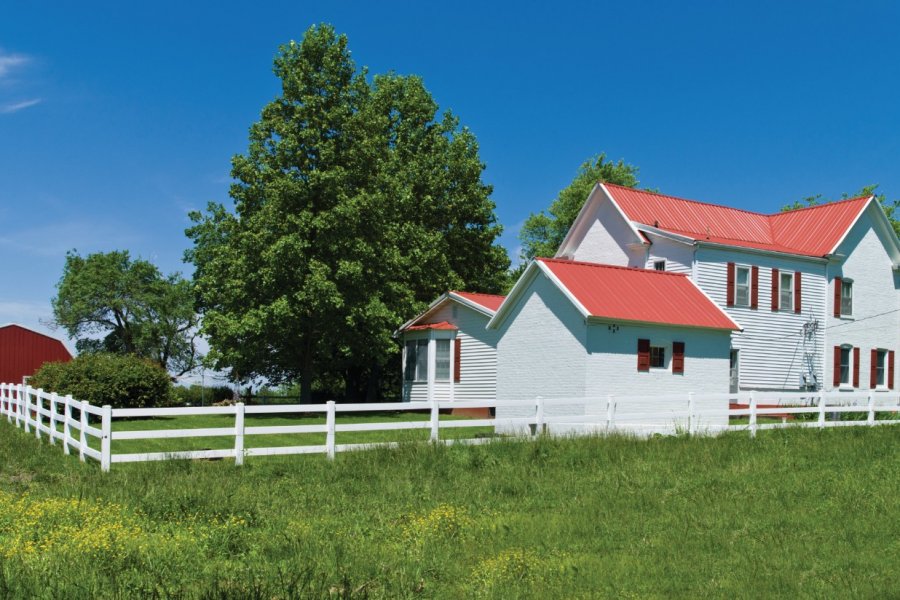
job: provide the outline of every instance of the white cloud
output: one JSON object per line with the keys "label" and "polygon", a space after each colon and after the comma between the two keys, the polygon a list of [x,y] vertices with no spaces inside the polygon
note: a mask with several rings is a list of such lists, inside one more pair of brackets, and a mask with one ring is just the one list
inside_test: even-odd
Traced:
{"label": "white cloud", "polygon": [[27,100],[0,105],[0,114],[11,114],[28,108],[37,105],[43,101],[39,98]]}
{"label": "white cloud", "polygon": [[0,79],[4,78],[15,69],[31,62],[30,57],[20,54],[8,54],[0,51]]}

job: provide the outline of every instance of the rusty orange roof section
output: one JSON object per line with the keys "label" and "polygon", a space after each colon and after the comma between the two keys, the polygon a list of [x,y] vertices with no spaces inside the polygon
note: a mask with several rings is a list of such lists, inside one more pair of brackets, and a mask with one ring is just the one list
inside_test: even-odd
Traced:
{"label": "rusty orange roof section", "polygon": [[813,207],[769,215],[610,184],[606,183],[605,187],[629,220],[696,240],[801,255],[821,257],[831,252],[857,219],[871,197],[869,196],[829,203]]}
{"label": "rusty orange roof section", "polygon": [[505,299],[506,296],[480,293],[457,291],[450,292],[481,306],[495,313]]}
{"label": "rusty orange roof section", "polygon": [[433,330],[459,330],[456,326],[446,321],[435,323],[429,323],[409,326],[404,331]]}
{"label": "rusty orange roof section", "polygon": [[740,330],[739,326],[710,299],[685,275],[646,269],[631,268],[558,259],[538,258],[540,262],[549,269],[558,280],[592,317],[624,321],[727,330]]}

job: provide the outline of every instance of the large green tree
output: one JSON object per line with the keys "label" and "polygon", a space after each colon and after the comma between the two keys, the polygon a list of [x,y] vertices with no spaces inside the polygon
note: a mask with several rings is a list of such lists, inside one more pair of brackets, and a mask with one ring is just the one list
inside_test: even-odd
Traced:
{"label": "large green tree", "polygon": [[186,256],[196,267],[194,280],[216,367],[233,369],[239,379],[260,375],[275,383],[300,379],[302,399],[309,400],[313,380],[343,379],[349,389],[364,379],[370,393],[376,388],[379,370],[397,357],[397,345],[390,332],[448,287],[499,291],[509,262],[504,250],[494,243],[500,233],[474,136],[448,111],[439,116],[437,105],[419,78],[387,74],[370,79],[351,60],[346,38],[325,24],[308,29],[302,41],[282,46],[273,66],[283,92],[263,109],[261,119],[251,127],[249,151],[232,159],[234,213],[214,203],[203,213],[192,213],[194,225],[186,232],[195,244]]}
{"label": "large green tree", "polygon": [[552,257],[556,252],[596,183],[600,181],[635,188],[638,184],[638,168],[621,160],[615,162],[606,160],[606,155],[602,153],[586,161],[580,166],[572,182],[559,193],[546,212],[533,213],[527,218],[520,231],[519,236],[522,246],[521,258],[527,261],[539,256]]}
{"label": "large green tree", "polygon": [[175,375],[180,376],[194,368],[198,356],[194,344],[198,322],[191,283],[177,274],[164,277],[156,266],[145,260],[132,260],[127,250],[81,256],[74,252],[68,252],[62,276],[57,286],[57,294],[52,300],[55,324],[65,329],[69,336],[76,339],[76,346],[80,352],[104,351],[135,355],[152,360]]}
{"label": "large green tree", "polygon": [[[842,200],[867,196],[874,195],[882,206],[897,236],[900,237],[900,203],[900,199],[891,201],[887,197],[884,193],[876,194],[878,184],[863,186],[859,191],[853,194],[843,193],[840,198]],[[823,194],[816,194],[782,207],[782,212],[820,205],[828,200],[823,200]]]}

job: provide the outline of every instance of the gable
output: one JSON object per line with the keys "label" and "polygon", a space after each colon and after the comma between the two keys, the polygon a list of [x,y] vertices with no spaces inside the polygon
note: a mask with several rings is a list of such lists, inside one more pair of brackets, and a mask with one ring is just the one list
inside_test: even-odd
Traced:
{"label": "gable", "polygon": [[563,257],[581,261],[628,266],[637,266],[643,264],[647,240],[632,224],[599,183],[593,189],[555,256],[559,258]]}

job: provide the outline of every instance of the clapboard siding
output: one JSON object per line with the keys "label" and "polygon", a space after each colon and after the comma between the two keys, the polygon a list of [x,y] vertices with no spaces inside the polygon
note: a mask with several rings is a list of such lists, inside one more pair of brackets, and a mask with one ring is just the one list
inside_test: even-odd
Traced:
{"label": "clapboard siding", "polygon": [[[822,360],[824,349],[825,295],[826,291],[825,264],[821,263],[739,251],[700,247],[697,251],[697,284],[734,319],[745,329],[732,334],[732,347],[740,351],[740,388],[745,389],[800,389],[801,375],[807,370],[804,366],[804,352],[811,352],[812,369],[820,385],[823,381]],[[727,262],[759,267],[758,308],[740,307],[727,307]],[[788,272],[801,271],[802,291],[802,311],[798,314],[792,311],[771,311],[772,268]],[[816,330],[804,339],[803,328],[809,322],[817,323]]]}
{"label": "clapboard siding", "polygon": [[459,328],[458,335],[462,342],[461,353],[460,381],[455,384],[453,398],[460,401],[471,401],[492,400],[496,399],[497,347],[498,331],[485,329],[490,317],[451,300],[435,312],[432,318],[436,322],[445,321],[451,322]]}
{"label": "clapboard siding", "polygon": [[[900,272],[892,270],[892,261],[884,246],[890,241],[881,239],[873,228],[871,211],[879,209],[871,204],[839,247],[838,254],[847,257],[839,263],[829,265],[829,285],[826,295],[827,303],[826,332],[825,389],[833,389],[833,364],[830,353],[836,345],[848,344],[861,349],[860,374],[860,387],[869,390],[871,358],[871,348],[895,350],[895,390],[900,384],[900,310]],[[848,278],[853,280],[853,316],[834,318],[834,277]]]}
{"label": "clapboard siding", "polygon": [[650,233],[645,233],[651,242],[645,267],[653,270],[655,261],[666,260],[666,271],[690,275],[692,273],[693,255],[693,245],[673,241],[667,238]]}

